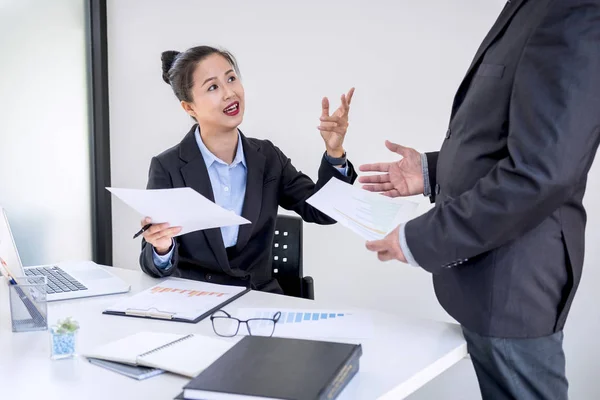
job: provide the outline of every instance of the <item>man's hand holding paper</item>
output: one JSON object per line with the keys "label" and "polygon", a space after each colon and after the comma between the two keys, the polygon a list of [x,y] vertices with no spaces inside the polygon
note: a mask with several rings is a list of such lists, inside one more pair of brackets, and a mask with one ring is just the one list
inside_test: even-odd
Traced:
{"label": "man's hand holding paper", "polygon": [[[424,156],[414,149],[387,141],[385,145],[389,150],[403,157],[396,162],[367,164],[360,166],[360,170],[366,172],[382,172],[382,174],[359,177],[359,182],[363,183],[363,189],[373,192],[378,192],[389,197],[410,196],[424,193],[428,185],[425,181],[424,166]],[[416,264],[409,251],[405,251],[402,245],[404,239],[403,225],[399,225],[383,238],[367,242],[366,246],[368,250],[376,252],[380,261],[397,260],[406,263]],[[408,219],[401,223],[406,223]]]}
{"label": "man's hand holding paper", "polygon": [[306,201],[311,205],[367,240],[377,240],[382,239],[400,224],[413,217],[418,205],[412,201],[394,199],[370,192],[332,178],[322,189]]}

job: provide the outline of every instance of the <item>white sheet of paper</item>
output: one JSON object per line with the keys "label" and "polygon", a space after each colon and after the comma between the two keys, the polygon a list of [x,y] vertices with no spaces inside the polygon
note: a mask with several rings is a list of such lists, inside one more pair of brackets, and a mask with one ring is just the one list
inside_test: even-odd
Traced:
{"label": "white sheet of paper", "polygon": [[380,240],[399,225],[414,218],[418,207],[417,203],[404,199],[393,199],[380,194],[367,191],[336,179],[332,178],[325,186],[307,200],[308,203],[335,220],[342,225],[358,234],[366,240]]}
{"label": "white sheet of paper", "polygon": [[139,213],[141,217],[150,217],[153,223],[168,223],[174,227],[179,225],[182,229],[179,235],[194,231],[227,226],[247,224],[251,222],[231,211],[223,208],[203,196],[191,188],[159,189],[145,190],[141,189],[107,188],[113,194],[126,204]]}
{"label": "white sheet of paper", "polygon": [[[372,321],[368,314],[359,311],[349,310],[315,309],[259,308],[240,308],[235,316],[240,319],[259,318],[272,318],[277,311],[281,311],[281,316],[275,327],[272,336],[303,339],[364,339],[372,337]],[[245,325],[240,327],[239,334],[248,335]],[[259,323],[272,326],[272,322],[265,321],[263,322],[253,321],[254,327]]]}

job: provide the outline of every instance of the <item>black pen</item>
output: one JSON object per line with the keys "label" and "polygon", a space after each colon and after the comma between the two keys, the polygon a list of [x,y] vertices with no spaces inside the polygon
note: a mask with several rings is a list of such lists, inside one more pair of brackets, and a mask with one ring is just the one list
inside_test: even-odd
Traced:
{"label": "black pen", "polygon": [[133,237],[133,239],[135,239],[145,232],[148,229],[153,225],[151,224],[145,224]]}

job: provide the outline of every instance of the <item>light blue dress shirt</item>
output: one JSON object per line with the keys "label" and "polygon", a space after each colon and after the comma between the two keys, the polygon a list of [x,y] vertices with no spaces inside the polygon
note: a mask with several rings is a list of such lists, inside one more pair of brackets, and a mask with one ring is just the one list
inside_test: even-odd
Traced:
{"label": "light blue dress shirt", "polygon": [[[241,215],[245,197],[247,178],[247,167],[243,149],[242,141],[238,132],[238,144],[236,153],[234,159],[231,164],[228,164],[217,157],[209,150],[203,142],[198,128],[196,128],[195,135],[196,141],[205,163],[207,169],[213,192],[215,203],[224,208],[234,212],[238,215]],[[225,248],[235,246],[239,230],[239,226],[235,225],[220,228]],[[171,259],[174,248],[174,245],[170,252],[164,255],[159,255],[154,251],[153,257],[155,265],[160,268],[168,269],[171,265]]]}
{"label": "light blue dress shirt", "polygon": [[[213,192],[215,203],[220,206],[241,215],[245,197],[247,178],[247,167],[243,149],[241,137],[238,132],[238,144],[236,154],[231,164],[228,164],[218,158],[206,147],[201,138],[199,129],[196,127],[195,136],[197,144],[206,165]],[[225,247],[231,247],[236,245],[240,226],[236,226],[221,227],[221,233]],[[171,260],[175,246],[172,246],[171,251],[164,255],[158,255],[153,249],[153,259],[154,263],[158,268],[167,269],[171,267]],[[347,167],[337,168],[342,174],[347,175]]]}
{"label": "light blue dress shirt", "polygon": [[[228,164],[211,153],[202,140],[197,127],[195,134],[196,140],[200,151],[206,165],[213,192],[215,203],[224,208],[234,212],[238,215],[241,215],[246,191],[247,175],[247,167],[243,149],[242,141],[238,132],[238,144],[236,153],[231,164]],[[231,247],[236,245],[239,230],[239,226],[235,225],[221,228],[222,236],[225,247]]]}

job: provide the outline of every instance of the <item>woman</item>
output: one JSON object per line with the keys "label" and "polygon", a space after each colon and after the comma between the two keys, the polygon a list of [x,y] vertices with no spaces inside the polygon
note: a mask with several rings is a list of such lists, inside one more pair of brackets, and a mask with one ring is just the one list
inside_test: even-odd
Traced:
{"label": "woman", "polygon": [[[281,289],[271,272],[271,249],[278,207],[296,211],[305,221],[321,224],[334,224],[333,220],[307,204],[305,200],[318,190],[332,177],[351,183],[357,178],[352,164],[346,161],[343,143],[348,124],[348,115],[353,89],[347,95],[342,95],[342,105],[333,115],[329,115],[327,98],[323,98],[320,130],[326,149],[319,171],[319,179],[316,184],[307,176],[296,170],[286,156],[269,141],[245,137],[238,129],[244,114],[244,89],[238,77],[238,69],[234,58],[230,53],[206,46],[198,46],[181,53],[170,51],[162,53],[163,80],[171,86],[183,109],[197,122],[179,144],[151,159],[147,189],[190,187],[216,203],[250,220],[251,224],[198,231],[175,237],[181,228],[161,224],[154,225],[144,232],[140,260],[142,270],[153,277],[175,276],[221,284],[243,285],[258,290],[282,293]],[[143,219],[142,225],[148,224],[151,220]]]}

